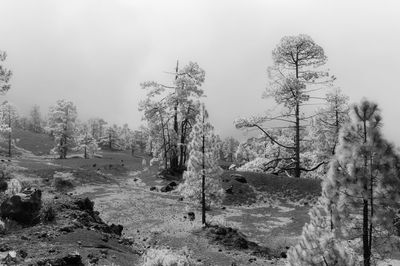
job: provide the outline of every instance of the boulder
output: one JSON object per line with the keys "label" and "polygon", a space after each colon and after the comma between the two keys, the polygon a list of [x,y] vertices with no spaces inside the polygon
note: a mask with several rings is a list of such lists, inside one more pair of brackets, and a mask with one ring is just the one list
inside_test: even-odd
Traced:
{"label": "boulder", "polygon": [[82,260],[82,258],[80,254],[76,252],[74,252],[66,255],[65,256],[52,259],[47,259],[40,261],[37,262],[37,265],[42,266],[48,265],[57,266],[64,266],[68,265],[73,266],[71,265],[79,266],[83,266],[84,264]]}
{"label": "boulder", "polygon": [[235,164],[231,164],[228,169],[229,170],[236,170],[237,166]]}
{"label": "boulder", "polygon": [[168,185],[172,187],[176,187],[177,185],[178,184],[174,181],[173,181],[168,184]]}
{"label": "boulder", "polygon": [[150,191],[157,191],[157,188],[155,186],[151,186],[153,187],[150,187]]}
{"label": "boulder", "polygon": [[16,221],[22,224],[34,224],[40,222],[40,217],[39,212],[41,208],[41,198],[42,192],[39,190],[31,190],[29,189],[22,192],[12,196],[4,201],[0,206],[1,216],[3,219],[8,218]]}
{"label": "boulder", "polygon": [[5,258],[1,261],[5,264],[0,264],[3,265],[17,265],[18,262],[17,255],[16,251],[9,251]]}
{"label": "boulder", "polygon": [[123,228],[123,226],[118,224],[119,225],[112,224],[108,227],[110,227],[111,233],[113,233],[119,236],[123,235],[122,234]]}
{"label": "boulder", "polygon": [[6,181],[2,180],[0,182],[0,192],[2,192],[6,191],[8,187],[8,183]]}
{"label": "boulder", "polygon": [[235,179],[237,181],[241,183],[247,183],[247,180],[242,175],[236,174],[232,174],[231,177]]}
{"label": "boulder", "polygon": [[161,192],[169,192],[175,189],[175,187],[174,186],[170,186],[169,184],[165,186],[160,189]]}
{"label": "boulder", "polygon": [[188,212],[188,218],[190,221],[194,221],[195,220],[195,216],[194,212]]}
{"label": "boulder", "polygon": [[80,210],[85,211],[93,212],[94,202],[92,201],[87,197],[84,198],[81,198],[77,199],[74,203],[78,206]]}

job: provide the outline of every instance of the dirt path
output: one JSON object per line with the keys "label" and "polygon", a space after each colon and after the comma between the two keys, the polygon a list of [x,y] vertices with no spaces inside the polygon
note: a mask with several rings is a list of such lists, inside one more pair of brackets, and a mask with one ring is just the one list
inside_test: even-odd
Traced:
{"label": "dirt path", "polygon": [[[144,247],[169,247],[175,249],[187,248],[192,253],[192,257],[202,265],[235,265],[249,265],[251,260],[253,265],[284,265],[284,261],[269,261],[254,257],[239,251],[226,250],[222,247],[209,244],[207,240],[193,234],[192,232],[201,228],[199,219],[200,215],[199,211],[190,203],[182,201],[176,193],[163,193],[150,191],[150,186],[162,186],[162,181],[149,177],[155,174],[148,171],[134,171],[129,174],[127,178],[119,178],[119,184],[110,184],[105,187],[101,185],[91,185],[76,188],[74,193],[90,197],[95,201],[95,207],[100,213],[103,220],[108,223],[122,224],[124,228],[124,234],[141,242]],[[298,215],[298,211],[306,214],[306,210],[293,208],[293,206],[266,203],[254,206],[240,207],[229,207],[225,209],[211,211],[208,217],[212,222],[237,228],[247,235],[251,240],[270,247],[284,248],[291,245],[291,241],[299,235],[302,225],[295,225],[292,215]],[[193,211],[198,218],[191,222],[186,217],[189,211]]]}

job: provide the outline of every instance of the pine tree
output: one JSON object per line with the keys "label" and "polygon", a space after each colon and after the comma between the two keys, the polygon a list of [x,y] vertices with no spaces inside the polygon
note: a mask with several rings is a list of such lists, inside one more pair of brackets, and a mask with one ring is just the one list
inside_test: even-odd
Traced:
{"label": "pine tree", "polygon": [[335,154],[335,151],[338,143],[340,130],[344,124],[348,123],[350,119],[349,114],[349,109],[350,107],[348,103],[349,97],[343,94],[340,89],[334,89],[333,91],[326,94],[326,105],[322,108],[317,110],[316,116],[313,119],[313,126],[311,130],[311,133],[313,137],[313,145],[318,146],[318,151],[322,160],[326,159]]}
{"label": "pine tree", "polygon": [[[323,70],[321,66],[325,64],[327,60],[323,48],[314,42],[312,38],[303,34],[295,36],[287,36],[283,37],[272,53],[273,64],[268,70],[270,82],[268,87],[264,94],[265,97],[272,97],[278,105],[282,106],[281,112],[276,113],[272,110],[264,115],[247,119],[239,119],[235,121],[236,128],[257,128],[262,132],[273,142],[277,145],[287,150],[291,153],[291,159],[292,163],[287,165],[284,170],[285,171],[296,177],[300,177],[301,173],[314,171],[324,164],[320,161],[317,165],[307,169],[303,163],[304,144],[306,141],[303,136],[306,127],[312,116],[304,114],[304,105],[315,104],[310,102],[314,97],[312,95],[315,91],[331,85],[335,77],[329,75],[328,71]],[[272,122],[277,123],[283,123],[285,127],[291,129],[291,137],[292,143],[288,145],[283,144],[277,140],[278,135],[274,135],[270,130],[273,126],[265,127]]]}
{"label": "pine tree", "polygon": [[41,117],[40,108],[38,105],[34,105],[31,110],[30,115],[30,128],[33,132],[40,133],[43,131],[42,119]]}
{"label": "pine tree", "polygon": [[380,112],[376,104],[363,100],[359,105],[353,107],[353,115],[351,123],[341,131],[339,145],[336,151],[335,157],[331,163],[328,177],[323,184],[323,194],[332,217],[332,228],[340,230],[343,236],[350,238],[358,238],[361,234],[363,257],[364,266],[370,266],[373,255],[381,255],[380,249],[382,242],[388,240],[395,230],[393,222],[397,211],[400,207],[400,185],[399,158],[396,154],[392,145],[387,142],[380,133],[381,123]]}
{"label": "pine tree", "polygon": [[168,86],[152,81],[141,83],[142,88],[147,90],[147,96],[145,100],[140,102],[139,111],[144,111],[144,117],[147,121],[152,136],[153,146],[152,152],[154,156],[159,158],[163,157],[165,168],[170,168],[173,172],[182,173],[187,162],[188,153],[187,146],[192,126],[199,111],[198,100],[205,94],[201,88],[205,78],[205,71],[199,67],[197,63],[192,62],[180,69],[178,61],[174,73],[169,73],[174,75],[173,86]]}
{"label": "pine tree", "polygon": [[196,117],[196,122],[190,135],[189,150],[190,148],[189,159],[187,169],[183,175],[184,182],[179,189],[183,196],[201,203],[202,209],[202,224],[206,226],[206,211],[207,205],[218,202],[222,199],[223,191],[220,182],[220,175],[222,174],[222,170],[218,165],[219,151],[217,143],[217,138],[213,131],[213,126],[207,121],[208,115],[203,104],[200,114]]}
{"label": "pine tree", "polygon": [[[380,113],[376,104],[363,100],[360,105],[353,107],[353,115],[351,123],[343,128],[340,133],[339,144],[334,157],[331,161],[328,175],[322,184],[323,190],[319,203],[310,212],[311,222],[304,226],[302,237],[299,244],[288,252],[289,262],[293,265],[355,265],[357,256],[352,255],[348,248],[343,248],[348,240],[353,240],[355,250],[362,249],[363,262],[364,266],[371,265],[373,256],[382,254],[392,247],[387,244],[396,230],[395,225],[396,213],[400,206],[400,181],[399,164],[400,160],[389,143],[380,134],[381,120]],[[359,247],[355,243],[361,243]]]}
{"label": "pine tree", "polygon": [[297,266],[356,266],[356,259],[354,255],[346,249],[341,241],[336,238],[335,231],[330,230],[329,217],[323,202],[321,199],[319,203],[311,209],[309,213],[310,217],[310,222],[303,227],[302,236],[299,242],[295,247],[291,247],[288,252],[288,260],[290,265]]}
{"label": "pine tree", "polygon": [[50,107],[49,118],[49,130],[52,132],[55,139],[55,148],[51,151],[60,154],[60,159],[66,159],[67,154],[68,150],[74,147],[75,143],[75,123],[77,116],[76,106],[70,101],[62,100],[58,100],[54,106]]}
{"label": "pine tree", "polygon": [[223,158],[229,162],[233,162],[234,158],[234,156],[237,150],[239,145],[239,141],[232,137],[228,137],[223,140],[222,147],[221,146]]}
{"label": "pine tree", "polygon": [[121,130],[118,126],[114,124],[113,126],[109,126],[105,131],[105,135],[103,136],[99,139],[99,144],[101,145],[102,149],[103,147],[110,150],[123,150],[123,146],[121,144],[120,134]]}
{"label": "pine tree", "polygon": [[15,125],[18,119],[18,113],[17,109],[15,105],[7,101],[6,101],[2,103],[0,107],[1,111],[2,119],[6,124],[8,128],[9,129],[4,132],[7,134],[8,150],[8,156],[11,157],[12,155],[12,151],[11,153],[12,147],[12,132]]}
{"label": "pine tree", "polygon": [[85,160],[93,157],[95,153],[99,150],[98,144],[96,139],[92,136],[91,131],[88,125],[84,124],[80,128],[76,138],[76,145],[77,145],[74,150],[83,152]]}

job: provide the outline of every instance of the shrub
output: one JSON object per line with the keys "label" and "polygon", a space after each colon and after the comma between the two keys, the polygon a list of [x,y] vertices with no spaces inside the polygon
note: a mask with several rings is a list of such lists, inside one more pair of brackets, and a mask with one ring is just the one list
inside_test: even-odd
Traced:
{"label": "shrub", "polygon": [[68,172],[55,172],[53,176],[53,185],[56,189],[58,191],[64,191],[72,189],[74,186],[72,180],[73,182],[74,177],[72,173]]}
{"label": "shrub", "polygon": [[64,191],[72,189],[74,187],[73,183],[69,180],[60,178],[55,178],[54,181],[54,186],[57,191]]}
{"label": "shrub", "polygon": [[0,234],[7,234],[12,233],[21,229],[22,229],[23,225],[22,225],[17,222],[13,220],[9,219],[5,218],[7,219],[1,220],[0,221]]}
{"label": "shrub", "polygon": [[41,221],[45,223],[54,221],[55,217],[56,217],[56,213],[54,209],[51,205],[46,204],[42,207],[40,215],[41,217]]}
{"label": "shrub", "polygon": [[149,249],[145,254],[143,258],[143,261],[142,266],[188,266],[196,264],[190,260],[186,251],[183,251],[179,253],[170,250],[163,248],[165,249]]}
{"label": "shrub", "polygon": [[13,195],[17,194],[22,191],[22,186],[20,181],[16,179],[11,179],[8,183],[8,187],[6,191],[6,194],[9,195]]}

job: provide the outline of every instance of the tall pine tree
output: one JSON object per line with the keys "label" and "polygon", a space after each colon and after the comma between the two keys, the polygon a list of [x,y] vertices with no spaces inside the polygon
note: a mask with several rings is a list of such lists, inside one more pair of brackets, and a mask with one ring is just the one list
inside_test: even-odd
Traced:
{"label": "tall pine tree", "polygon": [[355,265],[357,256],[352,256],[348,249],[344,248],[346,242],[351,239],[353,251],[362,253],[363,265],[368,266],[374,263],[372,259],[392,250],[390,243],[396,230],[395,225],[396,214],[400,207],[400,177],[399,166],[400,160],[393,148],[382,136],[380,132],[381,124],[380,112],[376,104],[363,100],[359,105],[353,106],[353,116],[351,122],[340,130],[339,145],[331,162],[327,178],[322,183],[322,196],[318,205],[313,208],[310,213],[311,221],[303,229],[303,234],[299,244],[288,252],[289,261],[293,265]]}
{"label": "tall pine tree", "polygon": [[362,245],[363,264],[367,266],[371,265],[374,255],[381,255],[383,245],[393,234],[395,230],[393,221],[400,206],[400,185],[399,158],[392,145],[383,138],[380,130],[382,126],[380,112],[377,105],[364,99],[360,104],[353,107],[353,115],[351,123],[341,131],[339,143],[335,156],[331,164],[328,177],[323,184],[323,194],[332,217],[332,229],[340,229],[343,236],[349,239],[360,238]]}
{"label": "tall pine tree", "polygon": [[209,204],[219,202],[223,196],[223,191],[220,182],[220,175],[222,174],[222,170],[218,165],[219,152],[217,136],[213,132],[213,127],[208,121],[208,116],[203,103],[200,114],[196,117],[196,122],[190,135],[189,150],[190,148],[189,159],[187,169],[183,175],[184,182],[179,188],[183,196],[201,203],[202,209],[202,224],[206,226],[206,209]]}

